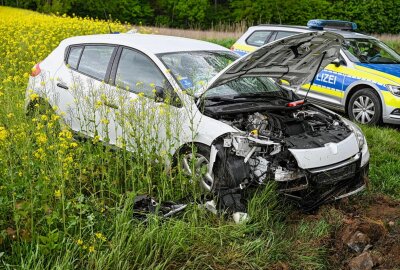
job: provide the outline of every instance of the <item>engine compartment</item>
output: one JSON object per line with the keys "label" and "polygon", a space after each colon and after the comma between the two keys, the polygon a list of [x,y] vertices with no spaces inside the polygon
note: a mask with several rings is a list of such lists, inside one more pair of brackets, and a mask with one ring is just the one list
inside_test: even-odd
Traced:
{"label": "engine compartment", "polygon": [[[350,135],[352,131],[340,119],[336,114],[330,113],[311,104],[306,104],[293,109],[269,110],[244,112],[237,114],[218,114],[215,118],[237,129],[239,134],[231,134],[223,138],[219,145],[219,151],[225,151],[220,157],[225,165],[228,155],[235,156],[236,164],[228,169],[239,171],[247,171],[247,179],[243,179],[243,175],[237,178],[235,174],[230,175],[231,186],[240,185],[245,181],[257,184],[262,184],[270,180],[278,182],[280,191],[284,193],[294,192],[308,188],[307,171],[299,168],[297,162],[288,149],[308,149],[322,147],[328,143],[336,143],[342,141]],[[228,167],[222,167],[220,171],[226,171]],[[237,162],[238,158],[242,162]]]}
{"label": "engine compartment", "polygon": [[322,147],[329,142],[337,143],[345,139],[351,132],[348,128],[335,114],[331,114],[313,105],[305,105],[298,109],[294,110],[269,111],[241,113],[234,115],[228,114],[224,115],[220,115],[217,119],[228,124],[257,138],[271,140],[279,142],[290,148],[306,149],[311,148]]}

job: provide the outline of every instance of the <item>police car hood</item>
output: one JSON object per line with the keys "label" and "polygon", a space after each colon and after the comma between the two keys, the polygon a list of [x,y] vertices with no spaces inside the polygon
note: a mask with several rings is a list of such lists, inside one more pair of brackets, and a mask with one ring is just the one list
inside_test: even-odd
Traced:
{"label": "police car hood", "polygon": [[311,80],[323,56],[323,59],[319,71],[321,70],[339,56],[339,50],[344,38],[335,33],[322,31],[320,32],[311,32],[299,34],[275,41],[261,47],[255,51],[237,60],[228,66],[208,82],[207,86],[200,90],[196,95],[199,96],[210,89],[241,77],[246,77],[265,76],[288,81],[294,87],[299,86]]}

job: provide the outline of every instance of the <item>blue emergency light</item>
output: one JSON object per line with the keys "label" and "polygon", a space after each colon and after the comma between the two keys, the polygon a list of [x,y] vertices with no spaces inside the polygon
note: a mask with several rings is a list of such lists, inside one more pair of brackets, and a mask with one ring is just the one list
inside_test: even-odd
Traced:
{"label": "blue emergency light", "polygon": [[335,29],[349,31],[355,31],[357,28],[357,24],[353,22],[337,20],[327,20],[316,19],[308,21],[307,26],[307,27],[318,30],[324,30],[324,28]]}

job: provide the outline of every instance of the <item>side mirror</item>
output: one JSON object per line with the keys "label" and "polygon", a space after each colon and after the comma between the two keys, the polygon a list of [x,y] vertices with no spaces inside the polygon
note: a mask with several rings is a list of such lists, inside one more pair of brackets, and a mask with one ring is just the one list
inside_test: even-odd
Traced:
{"label": "side mirror", "polygon": [[156,102],[160,102],[164,101],[165,97],[165,92],[164,88],[159,86],[155,86],[155,100]]}
{"label": "side mirror", "polygon": [[345,61],[339,58],[336,58],[336,59],[332,61],[332,64],[336,65],[335,66],[335,67],[339,67],[341,65],[346,65]]}

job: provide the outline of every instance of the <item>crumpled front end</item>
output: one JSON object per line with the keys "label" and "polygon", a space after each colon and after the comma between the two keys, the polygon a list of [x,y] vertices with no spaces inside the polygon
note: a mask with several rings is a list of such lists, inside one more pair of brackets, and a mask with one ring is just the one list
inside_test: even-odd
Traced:
{"label": "crumpled front end", "polygon": [[214,165],[215,176],[217,180],[214,189],[220,194],[239,191],[245,187],[263,185],[270,181],[276,182],[278,191],[287,197],[297,202],[304,210],[309,211],[324,203],[352,195],[364,189],[368,173],[369,152],[366,142],[360,150],[356,136],[340,118],[314,107],[313,110],[307,109],[277,114],[273,113],[250,113],[245,116],[224,117],[224,122],[229,123],[239,129],[247,131],[234,134],[229,134],[215,142],[217,161]]}

